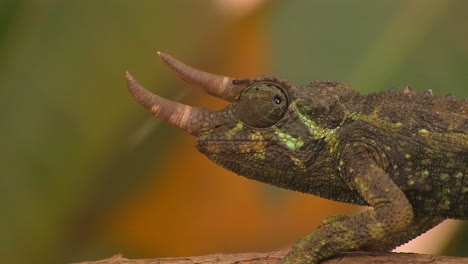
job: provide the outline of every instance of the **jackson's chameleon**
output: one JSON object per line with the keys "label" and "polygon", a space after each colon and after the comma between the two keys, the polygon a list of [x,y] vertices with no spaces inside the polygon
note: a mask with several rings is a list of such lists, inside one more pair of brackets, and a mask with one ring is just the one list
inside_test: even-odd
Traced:
{"label": "jackson's chameleon", "polygon": [[437,97],[429,90],[421,94],[407,87],[402,91],[391,90],[362,96],[348,84],[330,81],[316,81],[304,86],[296,86],[284,80],[273,77],[238,79],[212,74],[195,69],[163,53],[157,54],[185,81],[215,96],[231,102],[227,107],[219,111],[197,108],[164,99],[146,90],[128,72],[126,77],[128,88],[137,101],[158,118],[186,131],[197,137],[196,148],[210,159],[225,168],[245,177],[284,188],[312,194],[332,200],[368,206],[373,208],[353,216],[329,217],[320,229],[295,243],[290,253],[282,260],[282,264],[312,264],[343,251],[356,250],[390,250],[418,236],[447,218],[468,220],[468,100],[457,100],[449,96]]}

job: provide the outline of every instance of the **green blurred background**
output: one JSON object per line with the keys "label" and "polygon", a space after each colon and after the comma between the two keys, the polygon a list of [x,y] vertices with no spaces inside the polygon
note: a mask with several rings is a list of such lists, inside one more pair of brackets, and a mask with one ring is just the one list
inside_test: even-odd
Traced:
{"label": "green blurred background", "polygon": [[[131,99],[125,87],[124,72],[128,69],[146,87],[165,97],[193,105],[217,109],[226,104],[189,88],[158,60],[156,51],[161,50],[203,70],[240,78],[273,74],[301,85],[320,78],[348,82],[364,93],[384,90],[394,87],[401,89],[409,83],[419,92],[430,88],[438,95],[452,94],[458,98],[468,98],[468,1],[444,0],[278,1],[109,0],[60,1],[56,0],[1,0],[0,6],[0,164],[0,263],[64,263],[104,258],[119,253],[135,258],[193,255],[220,252],[263,251],[279,249],[315,229],[324,217],[331,214],[353,213],[356,207],[328,201],[308,195],[285,191],[239,177],[214,165],[193,148],[194,140],[184,133],[155,120]],[[468,255],[467,224],[441,249],[444,254]]]}

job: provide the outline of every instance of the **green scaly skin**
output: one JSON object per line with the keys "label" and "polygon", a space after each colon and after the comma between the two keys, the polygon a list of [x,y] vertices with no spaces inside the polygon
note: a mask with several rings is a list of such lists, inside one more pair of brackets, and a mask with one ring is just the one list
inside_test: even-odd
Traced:
{"label": "green scaly skin", "polygon": [[[188,130],[197,137],[196,148],[209,158],[221,166],[245,177],[284,188],[315,195],[332,200],[373,207],[371,209],[353,216],[338,216],[325,219],[323,226],[313,233],[295,243],[291,252],[282,260],[281,264],[313,264],[341,252],[353,250],[377,250],[388,251],[420,235],[446,219],[468,219],[468,100],[457,100],[450,97],[435,97],[430,90],[420,95],[407,88],[403,92],[390,91],[367,95],[361,95],[349,85],[330,81],[318,81],[299,88],[279,78],[263,77],[255,79],[235,80],[236,84],[245,86],[232,103],[220,111],[200,110],[199,114],[191,119]],[[150,108],[158,115],[160,106]]]}
{"label": "green scaly skin", "polygon": [[[259,79],[244,80],[254,87],[261,87],[256,91],[243,92],[238,103],[232,104],[208,120],[204,129],[198,137],[196,147],[216,163],[245,177],[289,189],[312,194],[333,200],[361,205],[367,205],[373,208],[354,216],[333,218],[317,231],[297,242],[290,253],[283,259],[282,264],[312,264],[341,252],[358,249],[388,251],[420,235],[446,219],[468,219],[468,100],[456,100],[449,97],[433,97],[432,93],[418,94],[407,89],[403,92],[391,91],[368,95],[361,95],[347,84],[325,81],[315,82],[303,87],[297,87],[277,78],[264,77]],[[268,83],[276,85],[284,95],[287,102],[285,107],[272,105],[272,92],[261,90]]]}

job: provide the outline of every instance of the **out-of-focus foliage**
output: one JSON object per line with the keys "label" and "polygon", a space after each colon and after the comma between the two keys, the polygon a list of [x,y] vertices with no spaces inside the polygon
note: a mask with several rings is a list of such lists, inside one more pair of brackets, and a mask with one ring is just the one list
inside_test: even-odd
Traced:
{"label": "out-of-focus foliage", "polygon": [[[156,50],[165,51],[190,64],[211,72],[239,77],[247,77],[265,74],[280,76],[300,85],[316,79],[330,79],[349,82],[364,93],[412,84],[418,91],[431,88],[437,95],[451,93],[459,98],[468,97],[468,37],[466,33],[468,1],[415,0],[349,1],[328,0],[314,1],[270,1],[242,15],[231,16],[212,1],[175,0],[171,1],[135,1],[111,0],[58,1],[5,0],[0,3],[0,223],[0,263],[59,263],[107,257],[121,251],[128,257],[150,257],[236,251],[272,250],[284,246],[313,230],[322,218],[330,214],[351,213],[352,207],[305,195],[284,191],[238,177],[216,166],[193,149],[193,139],[179,131],[155,121],[130,99],[125,87],[123,73],[128,69],[148,88],[166,97],[199,106],[219,109],[224,103],[189,89],[157,59]],[[467,250],[466,241],[453,246],[461,254]]]}

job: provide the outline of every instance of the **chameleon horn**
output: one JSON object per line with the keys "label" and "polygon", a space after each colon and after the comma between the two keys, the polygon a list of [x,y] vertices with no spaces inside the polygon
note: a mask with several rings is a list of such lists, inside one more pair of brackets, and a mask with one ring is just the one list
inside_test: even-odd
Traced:
{"label": "chameleon horn", "polygon": [[207,116],[207,111],[210,112],[210,110],[204,109],[200,109],[168,100],[152,93],[139,84],[130,73],[126,72],[127,87],[130,92],[137,102],[159,119],[184,130],[195,136],[199,128],[192,125],[190,121],[202,119]]}
{"label": "chameleon horn", "polygon": [[221,76],[198,70],[181,62],[170,56],[164,53],[158,52],[158,54],[164,62],[172,68],[176,73],[179,77],[188,83],[201,89],[205,91],[209,94],[222,99],[232,102],[236,100],[236,97],[240,92],[243,86],[234,84],[235,79],[225,76]]}

